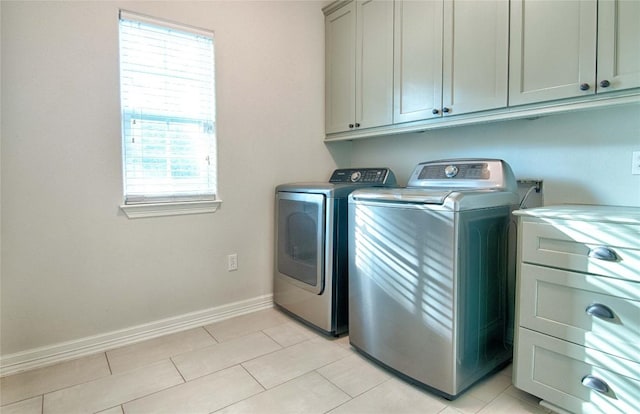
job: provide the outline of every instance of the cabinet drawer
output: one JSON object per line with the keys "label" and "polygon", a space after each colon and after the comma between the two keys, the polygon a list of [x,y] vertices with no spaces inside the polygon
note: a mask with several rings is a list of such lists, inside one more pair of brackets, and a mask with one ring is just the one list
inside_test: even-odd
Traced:
{"label": "cabinet drawer", "polygon": [[519,309],[521,326],[592,348],[597,349],[627,359],[638,359],[638,345],[640,341],[640,283],[598,276],[577,273],[523,263],[520,268]]}
{"label": "cabinet drawer", "polygon": [[[525,220],[522,224],[521,255],[522,261],[541,265],[635,281],[640,281],[640,226],[592,222],[566,221],[555,221],[551,223],[529,222]],[[613,255],[606,258],[607,252]]]}
{"label": "cabinet drawer", "polygon": [[[515,360],[514,385],[557,406],[575,413],[635,413],[640,405],[640,364],[614,357],[605,353],[586,348],[519,327]],[[595,387],[606,384],[607,390],[597,391],[587,386]]]}

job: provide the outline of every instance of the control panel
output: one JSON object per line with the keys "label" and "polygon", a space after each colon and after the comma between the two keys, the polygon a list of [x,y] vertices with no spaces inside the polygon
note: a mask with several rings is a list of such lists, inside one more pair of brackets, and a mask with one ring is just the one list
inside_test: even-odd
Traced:
{"label": "control panel", "polygon": [[447,188],[451,189],[462,188],[471,190],[494,189],[505,189],[511,191],[516,191],[517,187],[513,173],[507,163],[498,159],[450,159],[419,163],[414,170],[408,181],[407,187],[414,188]]}
{"label": "control panel", "polygon": [[356,184],[379,185],[395,185],[395,177],[389,168],[360,168],[358,169],[338,169],[334,171],[329,180],[330,183],[345,183]]}
{"label": "control panel", "polygon": [[427,179],[490,179],[490,171],[487,163],[449,163],[451,164],[431,165],[425,165],[420,172],[418,179],[422,180]]}

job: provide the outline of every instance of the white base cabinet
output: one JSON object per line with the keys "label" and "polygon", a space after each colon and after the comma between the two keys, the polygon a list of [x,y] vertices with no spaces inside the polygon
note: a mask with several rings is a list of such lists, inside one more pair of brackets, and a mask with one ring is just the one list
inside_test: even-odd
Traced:
{"label": "white base cabinet", "polygon": [[545,207],[514,212],[519,218],[515,348],[513,381],[515,386],[544,400],[547,406],[575,413],[636,413],[640,405],[640,251],[640,208],[565,205],[556,207]]}

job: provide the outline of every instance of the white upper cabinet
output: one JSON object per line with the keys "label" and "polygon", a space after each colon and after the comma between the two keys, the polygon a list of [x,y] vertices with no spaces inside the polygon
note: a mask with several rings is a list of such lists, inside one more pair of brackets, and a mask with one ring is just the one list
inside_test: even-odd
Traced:
{"label": "white upper cabinet", "polygon": [[463,0],[445,0],[444,12],[443,86],[442,110],[446,116],[506,107],[508,91],[509,7],[508,1],[502,0],[491,1]]}
{"label": "white upper cabinet", "polygon": [[357,10],[356,75],[356,122],[360,124],[360,129],[392,124],[393,71],[393,2],[386,0],[356,1]]}
{"label": "white upper cabinet", "polygon": [[394,123],[414,121],[505,107],[507,103],[509,4],[504,0],[486,1],[466,0],[408,1],[396,0],[395,5],[394,108]]}
{"label": "white upper cabinet", "polygon": [[355,56],[356,33],[355,28],[356,18],[355,3],[351,3],[333,12],[325,17],[325,47],[326,51],[325,64],[325,112],[326,132],[330,133],[348,130],[348,125],[355,123]]}
{"label": "white upper cabinet", "polygon": [[427,129],[519,118],[619,104],[637,103],[640,96],[640,0],[339,0],[325,7],[326,51],[326,139],[349,139],[421,131]]}
{"label": "white upper cabinet", "polygon": [[509,105],[515,105],[573,97],[595,93],[596,33],[597,4],[595,0],[511,0],[511,9],[510,93],[509,98]]}
{"label": "white upper cabinet", "polygon": [[398,123],[420,120],[440,116],[442,93],[442,17],[443,4],[442,0],[432,1],[403,1],[397,0],[395,4],[395,15],[394,42],[395,46],[394,63],[394,89],[393,122]]}
{"label": "white upper cabinet", "polygon": [[393,58],[393,2],[389,1],[369,0],[349,2],[336,10],[329,10],[325,18],[326,76],[326,99],[325,103],[326,133],[333,133],[392,124]]}
{"label": "white upper cabinet", "polygon": [[591,95],[640,86],[640,3],[636,0],[511,0],[511,19],[510,84],[509,105],[516,105]]}
{"label": "white upper cabinet", "polygon": [[597,93],[613,92],[619,90],[640,87],[640,0],[599,0],[598,5],[598,32]]}

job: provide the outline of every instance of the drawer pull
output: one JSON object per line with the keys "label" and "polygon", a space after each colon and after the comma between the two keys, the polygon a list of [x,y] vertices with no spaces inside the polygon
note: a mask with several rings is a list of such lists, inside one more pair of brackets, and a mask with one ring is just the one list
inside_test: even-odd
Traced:
{"label": "drawer pull", "polygon": [[611,261],[613,262],[618,261],[618,257],[614,250],[608,247],[602,246],[598,246],[589,250],[588,256],[591,258],[607,261]]}
{"label": "drawer pull", "polygon": [[610,394],[610,388],[606,382],[594,376],[590,375],[585,375],[581,381],[582,385],[593,390],[603,394]]}
{"label": "drawer pull", "polygon": [[601,318],[608,319],[614,319],[615,316],[612,310],[608,307],[599,303],[595,303],[588,306],[585,310],[587,314]]}

